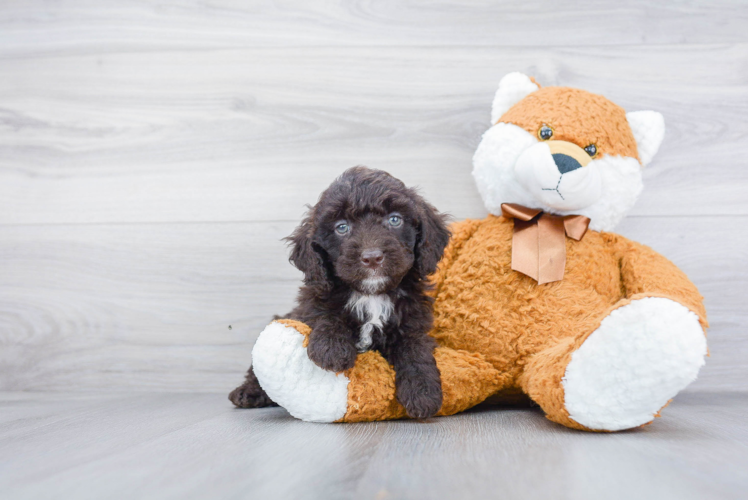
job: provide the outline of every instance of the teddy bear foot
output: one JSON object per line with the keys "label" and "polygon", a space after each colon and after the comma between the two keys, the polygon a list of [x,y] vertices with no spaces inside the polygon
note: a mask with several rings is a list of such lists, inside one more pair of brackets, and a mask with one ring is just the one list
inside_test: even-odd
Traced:
{"label": "teddy bear foot", "polygon": [[322,369],[309,359],[304,343],[305,337],[293,326],[276,321],[266,327],[256,341],[252,354],[254,371],[262,387],[271,399],[283,407],[293,416],[302,420],[314,422],[333,422],[345,417],[348,404],[348,378],[342,373],[338,374]]}
{"label": "teddy bear foot", "polygon": [[703,364],[706,351],[706,339],[696,314],[677,302],[663,298],[643,298],[614,310],[572,355],[563,379],[565,406],[571,419],[589,429],[612,431],[634,428],[652,421],[674,396],[694,380]]}

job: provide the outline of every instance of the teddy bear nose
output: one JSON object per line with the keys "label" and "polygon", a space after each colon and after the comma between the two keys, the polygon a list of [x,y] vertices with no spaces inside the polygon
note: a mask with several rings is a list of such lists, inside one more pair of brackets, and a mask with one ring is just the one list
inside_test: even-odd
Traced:
{"label": "teddy bear nose", "polygon": [[555,164],[562,175],[576,170],[589,164],[591,160],[591,156],[580,147],[573,143],[567,141],[557,140],[545,141],[549,149]]}
{"label": "teddy bear nose", "polygon": [[379,249],[366,249],[361,254],[361,261],[365,266],[370,268],[375,269],[381,265],[384,260],[384,256],[383,252]]}
{"label": "teddy bear nose", "polygon": [[582,167],[582,165],[575,159],[570,156],[563,154],[553,154],[552,156],[555,163],[560,173],[563,174],[570,172]]}

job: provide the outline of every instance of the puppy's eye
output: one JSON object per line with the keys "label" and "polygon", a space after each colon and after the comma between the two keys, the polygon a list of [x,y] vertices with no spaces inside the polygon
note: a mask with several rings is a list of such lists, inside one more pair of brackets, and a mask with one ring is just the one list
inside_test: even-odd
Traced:
{"label": "puppy's eye", "polygon": [[403,220],[401,216],[397,214],[393,214],[389,216],[388,221],[390,226],[393,227],[398,227],[402,225]]}
{"label": "puppy's eye", "polygon": [[589,156],[594,158],[598,152],[595,144],[591,144],[587,146],[583,149],[589,154]]}
{"label": "puppy's eye", "polygon": [[349,232],[350,231],[350,227],[348,223],[344,221],[343,221],[336,223],[335,230],[337,234],[343,235]]}
{"label": "puppy's eye", "polygon": [[546,124],[542,124],[544,125],[538,130],[538,138],[544,141],[550,140],[553,136],[554,132],[552,128]]}

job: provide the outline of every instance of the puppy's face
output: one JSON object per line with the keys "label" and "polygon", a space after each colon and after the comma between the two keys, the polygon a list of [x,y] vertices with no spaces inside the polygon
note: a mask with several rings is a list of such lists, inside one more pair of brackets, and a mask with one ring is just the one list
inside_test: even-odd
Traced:
{"label": "puppy's face", "polygon": [[408,206],[397,206],[391,203],[396,200],[388,200],[384,207],[372,207],[363,211],[353,210],[349,207],[341,213],[326,214],[319,229],[317,241],[329,258],[336,276],[356,291],[369,294],[381,293],[397,286],[413,265],[415,258],[414,254],[417,235],[412,212]]}
{"label": "puppy's face", "polygon": [[434,271],[449,237],[443,218],[414,191],[385,172],[358,166],[347,171],[327,189],[299,227],[289,239],[295,245],[290,260],[305,273],[305,282],[330,285],[334,276],[354,290],[367,294],[383,293],[397,287],[406,275],[412,272],[423,278]]}

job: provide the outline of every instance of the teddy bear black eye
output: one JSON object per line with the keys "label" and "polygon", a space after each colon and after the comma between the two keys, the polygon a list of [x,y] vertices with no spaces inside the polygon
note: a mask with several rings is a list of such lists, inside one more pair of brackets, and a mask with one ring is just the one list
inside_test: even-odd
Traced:
{"label": "teddy bear black eye", "polygon": [[597,153],[597,149],[595,144],[590,144],[583,149],[588,153],[590,157],[595,157]]}
{"label": "teddy bear black eye", "polygon": [[539,129],[538,134],[538,136],[541,140],[546,141],[552,138],[553,134],[553,129],[549,126],[545,124]]}

